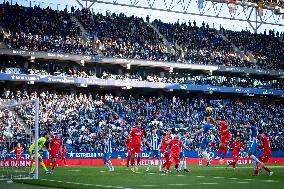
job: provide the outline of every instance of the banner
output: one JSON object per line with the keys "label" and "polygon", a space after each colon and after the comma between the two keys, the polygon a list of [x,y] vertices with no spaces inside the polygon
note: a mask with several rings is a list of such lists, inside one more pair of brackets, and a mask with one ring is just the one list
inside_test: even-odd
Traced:
{"label": "banner", "polygon": [[[102,158],[103,156],[103,152],[101,151],[95,151],[81,152],[71,151],[66,154],[66,159],[91,159]],[[120,159],[127,158],[127,151],[116,151],[118,152],[114,152],[111,154],[111,158],[116,159]],[[189,158],[198,158],[200,157],[198,151],[185,151],[185,156]],[[284,158],[284,151],[273,151],[272,153],[272,157],[275,158]],[[150,151],[142,151],[141,156],[141,158],[148,158],[150,153]],[[217,156],[217,152],[216,150],[214,151],[208,151],[209,156],[212,158]],[[30,157],[29,153],[25,151],[22,155],[21,157],[24,159],[30,159]],[[49,159],[49,154],[47,151],[43,151],[42,155],[43,159]],[[15,159],[15,155],[14,153],[10,153],[6,155],[7,160],[8,159]],[[247,152],[243,149],[240,153],[240,157],[244,157],[243,158],[247,157]],[[232,151],[229,151],[227,155],[225,156],[231,158],[232,156]],[[263,151],[259,151],[255,156],[259,156],[262,152]],[[163,158],[163,156],[161,153],[161,157]]]}
{"label": "banner", "polygon": [[270,75],[280,76],[284,75],[284,71],[280,71],[265,69],[259,69],[240,67],[229,67],[225,66],[193,64],[181,63],[172,62],[154,61],[134,59],[119,58],[105,57],[101,55],[79,55],[62,53],[58,53],[52,52],[52,53],[40,51],[29,51],[13,49],[0,49],[0,55],[22,56],[27,57],[32,57],[44,59],[66,60],[73,61],[79,61],[83,60],[87,62],[97,62],[103,64],[110,64],[108,63],[117,64],[127,64],[141,66],[145,66],[150,65],[153,67],[162,67],[169,68],[186,69],[212,71],[217,71],[233,73],[243,73],[263,75],[265,74]]}
{"label": "banner", "polygon": [[[71,158],[73,159],[66,159],[66,165],[71,166],[82,166],[86,165],[91,166],[89,165],[96,166],[103,166],[104,164],[103,159],[98,158],[94,159],[75,159]],[[32,160],[28,159],[24,159],[19,161],[19,163],[18,163],[13,159],[7,159],[4,161],[0,161],[0,167],[16,167],[14,166],[21,167],[30,167],[32,163]],[[127,162],[127,159],[122,159],[118,158],[120,159],[111,159],[113,165],[118,166],[126,166]],[[270,158],[268,162],[268,163],[279,164],[283,164],[284,162],[284,158]],[[227,164],[227,163],[232,161],[232,158],[225,158],[223,163],[222,162],[221,164],[219,160],[212,160],[212,164],[215,165],[222,164]],[[186,158],[187,165],[188,164],[199,164],[199,158]],[[247,158],[241,158],[238,160],[238,164],[251,164],[251,160]],[[140,164],[145,166],[148,165],[148,159],[146,158],[142,158],[140,162]],[[151,165],[158,165],[158,160],[154,158],[151,162]],[[48,159],[44,159],[44,163],[48,166],[52,166],[50,164],[50,160]],[[62,162],[58,160],[57,162],[59,166],[64,166],[63,162]],[[206,160],[204,158],[201,163],[206,164]],[[166,162],[164,158],[161,158],[162,162]]]}
{"label": "banner", "polygon": [[73,84],[77,84],[107,86],[114,86],[134,88],[143,88],[166,89],[180,90],[193,91],[215,92],[226,93],[231,93],[248,94],[267,95],[271,95],[280,96],[284,95],[284,90],[271,90],[250,88],[234,87],[224,87],[205,85],[182,84],[174,83],[151,82],[143,81],[119,80],[115,80],[109,79],[107,80],[94,77],[86,78],[79,78],[56,76],[47,75],[41,76],[42,75],[24,74],[14,74],[0,73],[0,80],[17,81],[23,81],[43,83],[56,83]]}

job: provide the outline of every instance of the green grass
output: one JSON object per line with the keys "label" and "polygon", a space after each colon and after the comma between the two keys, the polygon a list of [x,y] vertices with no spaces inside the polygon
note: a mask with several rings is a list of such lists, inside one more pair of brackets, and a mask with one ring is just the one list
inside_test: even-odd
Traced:
{"label": "green grass", "polygon": [[182,188],[194,188],[211,189],[215,187],[219,189],[226,188],[226,189],[243,188],[255,189],[268,188],[274,189],[279,188],[283,188],[284,184],[284,165],[270,165],[272,170],[274,171],[274,176],[269,177],[263,169],[259,176],[253,177],[252,174],[252,167],[249,165],[239,165],[235,171],[230,168],[226,170],[225,165],[216,165],[209,167],[194,165],[190,165],[190,173],[176,173],[173,168],[170,173],[166,175],[157,171],[157,167],[151,167],[151,171],[147,172],[145,171],[146,167],[140,167],[137,173],[125,170],[125,167],[120,166],[116,166],[114,172],[108,172],[106,167],[98,166],[63,167],[57,167],[53,175],[43,175],[41,172],[39,180],[21,180],[16,182],[36,185],[75,189],[82,188],[120,188],[124,189],[131,188],[143,189],[144,188],[161,188],[165,189]]}

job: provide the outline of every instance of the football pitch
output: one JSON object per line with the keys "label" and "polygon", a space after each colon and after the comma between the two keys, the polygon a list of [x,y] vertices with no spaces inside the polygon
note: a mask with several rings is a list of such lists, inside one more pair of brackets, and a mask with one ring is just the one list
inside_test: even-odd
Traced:
{"label": "football pitch", "polygon": [[[166,189],[181,188],[200,188],[204,189],[221,188],[231,189],[238,188],[247,188],[252,189],[269,188],[273,189],[278,188],[283,188],[284,184],[284,165],[278,165],[269,165],[274,172],[274,176],[268,176],[264,170],[261,171],[259,176],[252,176],[252,165],[239,165],[235,171],[231,168],[225,169],[226,165],[213,165],[209,167],[196,165],[189,165],[190,173],[176,173],[173,168],[169,174],[161,173],[157,171],[157,167],[151,167],[150,171],[146,173],[146,167],[139,167],[138,171],[134,173],[130,170],[126,171],[124,166],[116,166],[114,172],[108,172],[106,167],[101,166],[57,167],[52,175],[43,175],[41,169],[40,180],[19,180],[16,182],[21,183],[58,188],[79,189],[100,188],[127,189],[160,188]],[[13,189],[13,183],[9,189]]]}

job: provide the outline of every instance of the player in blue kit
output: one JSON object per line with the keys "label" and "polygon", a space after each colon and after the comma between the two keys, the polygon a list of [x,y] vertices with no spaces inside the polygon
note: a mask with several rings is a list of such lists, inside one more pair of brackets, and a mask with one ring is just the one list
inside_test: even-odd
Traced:
{"label": "player in blue kit", "polygon": [[111,158],[112,150],[112,142],[111,129],[108,134],[104,137],[104,153],[103,158],[104,162],[107,166],[109,170],[110,171],[114,171],[114,168],[110,159]]}
{"label": "player in blue kit", "polygon": [[[189,169],[188,171],[186,161],[185,150],[187,150],[183,147],[181,147],[181,152],[180,154],[181,162],[177,170],[178,172],[182,172],[181,171],[183,165],[183,168],[184,172],[189,172]],[[179,139],[180,137],[181,142],[186,146],[190,146],[190,145],[192,141],[190,134],[191,133],[187,131],[184,136],[181,132]]]}
{"label": "player in blue kit", "polygon": [[256,156],[256,155],[258,148],[258,142],[257,138],[258,134],[258,129],[254,120],[250,120],[248,125],[243,125],[242,128],[250,129],[250,137],[248,153],[247,153],[249,158],[252,160],[252,164],[253,164],[255,169],[257,169],[258,165],[263,164]]}
{"label": "player in blue kit", "polygon": [[198,130],[194,133],[191,135],[195,136],[201,133],[201,141],[199,147],[199,152],[207,161],[206,167],[207,165],[208,167],[210,163],[211,165],[211,160],[209,155],[206,150],[207,150],[207,147],[210,141],[209,137],[209,133],[211,130],[215,130],[215,128],[213,124],[213,121],[211,117],[207,117],[206,119],[206,123],[202,126],[202,128]]}
{"label": "player in blue kit", "polygon": [[159,171],[161,171],[161,162],[160,158],[161,156],[160,152],[161,142],[161,138],[157,133],[157,128],[154,127],[152,130],[152,132],[147,138],[147,142],[151,150],[149,155],[148,164],[148,168],[147,166],[146,171],[149,171],[151,165],[152,159],[156,157],[158,159],[158,163]]}

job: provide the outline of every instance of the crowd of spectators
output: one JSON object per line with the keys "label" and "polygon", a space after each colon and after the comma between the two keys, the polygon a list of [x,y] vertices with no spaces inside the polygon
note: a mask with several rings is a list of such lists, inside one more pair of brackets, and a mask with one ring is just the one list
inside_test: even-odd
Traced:
{"label": "crowd of spectators", "polygon": [[[160,135],[168,128],[172,128],[172,130],[183,132],[188,131],[194,132],[204,124],[204,118],[209,114],[204,110],[209,106],[213,108],[213,112],[209,116],[220,116],[228,122],[233,136],[233,141],[236,136],[240,136],[246,145],[249,138],[249,130],[241,130],[241,125],[252,119],[256,121],[259,130],[267,130],[271,143],[272,150],[284,150],[284,119],[283,114],[284,108],[283,104],[276,104],[273,102],[261,102],[257,100],[250,101],[231,99],[220,99],[210,100],[205,97],[188,97],[184,99],[179,97],[173,96],[170,98],[159,96],[146,97],[120,96],[114,96],[110,94],[103,95],[81,94],[70,94],[46,91],[38,93],[36,92],[29,93],[25,91],[18,91],[14,93],[6,89],[2,95],[2,99],[28,100],[36,97],[40,97],[40,128],[41,132],[47,130],[53,133],[60,133],[69,150],[83,151],[102,150],[104,133],[111,129],[113,137],[113,145],[114,151],[126,150],[125,139],[128,135],[130,130],[138,121],[142,123],[142,127],[147,135],[150,132],[152,127],[157,127]],[[34,109],[32,105],[27,105],[16,108],[17,114],[25,120],[25,124],[30,125],[34,123]],[[212,142],[212,149],[216,149],[218,145],[218,131],[211,133]],[[190,147],[193,150],[197,150],[201,138],[195,137]],[[7,123],[6,119],[1,119],[2,130],[7,128]],[[143,149],[148,149],[147,144],[143,144]],[[14,128],[16,123],[9,126]]]}
{"label": "crowd of spectators", "polygon": [[[108,12],[104,15],[100,13],[95,14],[86,9],[78,10],[73,9],[71,14],[66,11],[56,11],[49,8],[43,9],[39,7],[27,8],[16,5],[12,6],[7,3],[1,5],[1,20],[0,25],[10,32],[5,38],[5,43],[8,47],[20,49],[70,53],[77,54],[96,54],[98,49],[105,57],[111,57],[160,61],[176,62],[194,64],[219,65],[267,69],[283,70],[284,52],[284,42],[279,38],[283,37],[283,33],[269,31],[269,35],[263,34],[254,34],[249,31],[238,32],[225,30],[221,27],[219,31],[210,27],[203,22],[201,27],[198,27],[195,21],[186,23],[164,23],[159,20],[154,20],[151,24],[148,17],[145,22],[142,17],[132,16],[128,17],[122,13],[117,14]],[[88,33],[88,42],[84,41],[81,36],[81,29],[72,20],[72,16],[79,20]],[[154,31],[153,25],[159,32]]]}
{"label": "crowd of spectators", "polygon": [[42,51],[78,54],[96,54],[96,51],[92,48],[92,44],[85,43],[81,37],[81,32],[80,27],[75,24],[67,10],[61,11],[52,10],[50,7],[43,9],[37,6],[32,7],[22,7],[17,4],[12,6],[7,2],[6,4],[0,4],[1,14],[1,18],[0,23],[1,27],[7,30],[4,39],[4,44],[11,48],[26,50]]}
{"label": "crowd of spectators", "polygon": [[166,74],[162,77],[157,74],[152,73],[132,72],[126,72],[122,74],[114,74],[108,71],[104,71],[101,77],[103,79],[108,79],[138,81],[156,82],[171,83],[182,84],[205,85],[217,86],[232,87],[254,88],[265,89],[273,89],[284,90],[284,81],[280,79],[281,80],[270,80],[256,79],[245,77],[220,76],[216,75],[205,75],[198,74],[198,75],[186,73],[182,74],[183,73],[170,73]]}

